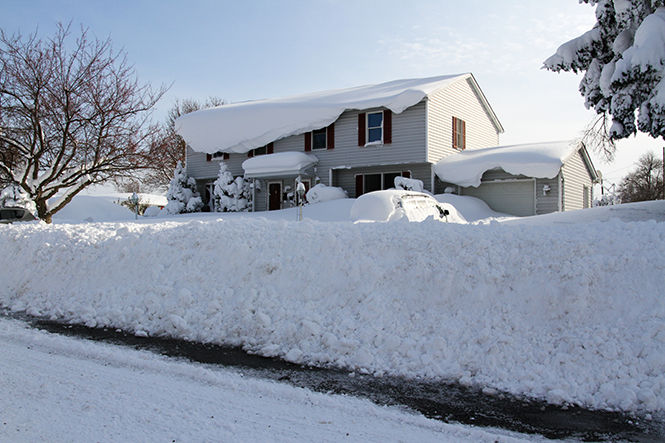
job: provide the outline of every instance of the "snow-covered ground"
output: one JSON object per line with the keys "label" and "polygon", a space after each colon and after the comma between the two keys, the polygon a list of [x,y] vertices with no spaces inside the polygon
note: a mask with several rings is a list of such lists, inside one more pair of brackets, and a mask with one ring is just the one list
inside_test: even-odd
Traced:
{"label": "snow-covered ground", "polygon": [[[300,363],[330,364],[361,371],[442,378],[545,399],[555,403],[568,402],[592,407],[662,413],[665,409],[665,251],[665,205],[663,201],[596,209],[474,225],[433,222],[353,224],[347,220],[352,200],[343,199],[305,207],[305,221],[297,223],[295,210],[250,214],[207,214],[146,219],[139,223],[31,224],[5,226],[1,228],[0,306],[90,325],[109,325],[142,334],[167,335],[195,340],[239,345],[251,351]],[[315,218],[341,220],[346,222],[319,222]]]}
{"label": "snow-covered ground", "polygon": [[[47,441],[356,441],[509,442],[526,441],[525,437],[509,432],[447,424],[391,407],[381,407],[364,400],[343,396],[322,394],[273,382],[245,377],[239,372],[164,358],[150,353],[69,338],[29,329],[21,322],[0,317],[0,393],[0,442]],[[538,437],[528,436],[529,442]]]}

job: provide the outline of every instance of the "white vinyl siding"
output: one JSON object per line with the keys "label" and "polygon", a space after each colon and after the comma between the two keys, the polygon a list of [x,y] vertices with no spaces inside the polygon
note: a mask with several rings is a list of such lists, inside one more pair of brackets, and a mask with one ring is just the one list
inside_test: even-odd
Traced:
{"label": "white vinyl siding", "polygon": [[584,194],[587,193],[587,202],[591,202],[591,195],[592,179],[583,159],[582,154],[578,151],[569,158],[563,166],[561,172],[563,176],[563,209],[564,211],[584,208],[585,198]]}
{"label": "white vinyl siding", "polygon": [[428,126],[428,154],[427,161],[435,163],[445,156],[458,152],[452,146],[452,125],[453,117],[459,118],[465,121],[466,131],[466,150],[499,145],[499,129],[496,127],[471,84],[472,79],[462,79],[442,90],[434,93],[429,96],[427,112]]}

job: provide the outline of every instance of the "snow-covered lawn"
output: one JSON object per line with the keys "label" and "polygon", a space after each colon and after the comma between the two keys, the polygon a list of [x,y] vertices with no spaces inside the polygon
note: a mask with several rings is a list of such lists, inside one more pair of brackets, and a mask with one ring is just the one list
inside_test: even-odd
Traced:
{"label": "snow-covered lawn", "polygon": [[[256,214],[206,214],[144,220],[140,222],[4,226],[0,231],[0,306],[69,321],[118,327],[128,331],[237,345],[258,353],[302,363],[329,364],[362,371],[449,379],[519,394],[601,408],[665,412],[665,256],[665,205],[662,201],[476,225],[447,224],[438,222],[353,224],[347,221],[351,200],[338,200],[305,207],[306,221],[297,223],[295,210]],[[313,218],[343,220],[347,222],[321,222]]]}
{"label": "snow-covered lawn", "polygon": [[[144,352],[64,337],[26,328],[24,323],[0,317],[0,393],[0,441],[14,442],[31,441],[178,441],[331,441],[506,442],[527,441],[517,434],[496,430],[483,430],[466,426],[447,424],[394,408],[377,406],[366,400],[318,393],[273,382],[244,377],[239,372],[176,361]],[[529,435],[528,441],[538,437]]]}

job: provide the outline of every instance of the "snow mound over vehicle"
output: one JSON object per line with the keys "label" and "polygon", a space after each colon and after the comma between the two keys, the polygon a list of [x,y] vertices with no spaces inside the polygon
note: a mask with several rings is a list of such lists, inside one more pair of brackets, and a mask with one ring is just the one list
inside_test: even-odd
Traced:
{"label": "snow mound over vehicle", "polygon": [[320,203],[338,199],[343,199],[348,198],[346,191],[339,187],[326,186],[326,185],[319,183],[311,188],[306,194],[306,198],[309,203]]}
{"label": "snow mound over vehicle", "polygon": [[[382,190],[364,194],[357,198],[350,211],[351,220],[357,222],[387,222],[402,221],[421,222],[429,219],[446,222],[465,223],[467,222],[452,205],[438,202],[428,194],[411,191],[399,190]],[[448,212],[444,216],[444,211]]]}

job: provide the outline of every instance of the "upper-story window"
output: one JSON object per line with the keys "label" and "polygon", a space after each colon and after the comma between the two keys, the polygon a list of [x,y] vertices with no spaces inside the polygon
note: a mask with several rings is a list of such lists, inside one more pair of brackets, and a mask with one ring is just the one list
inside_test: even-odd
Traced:
{"label": "upper-story window", "polygon": [[463,150],[466,148],[465,122],[464,120],[454,117],[453,118],[453,122],[452,139],[453,148]]}
{"label": "upper-story window", "polygon": [[272,154],[274,150],[273,144],[272,142],[268,144],[248,151],[248,157],[252,157],[260,155]]}
{"label": "upper-story window", "polygon": [[383,111],[367,113],[367,143],[379,143],[383,141]]}
{"label": "upper-story window", "polygon": [[228,159],[230,154],[219,151],[216,152],[212,154],[212,159]]}
{"label": "upper-story window", "polygon": [[320,150],[327,149],[327,139],[326,135],[327,131],[327,128],[324,128],[312,131],[312,150]]}

